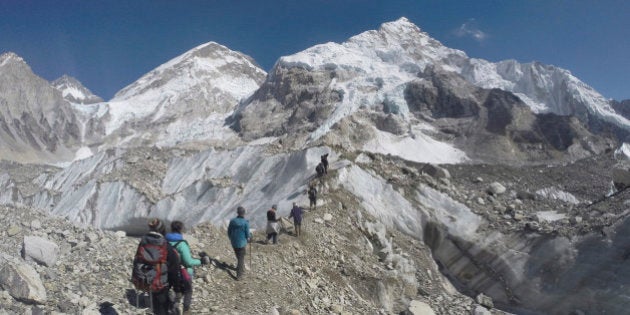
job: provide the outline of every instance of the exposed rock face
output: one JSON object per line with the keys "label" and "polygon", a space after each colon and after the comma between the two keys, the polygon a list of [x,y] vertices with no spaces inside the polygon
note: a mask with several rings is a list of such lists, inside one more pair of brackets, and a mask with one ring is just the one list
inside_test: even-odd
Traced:
{"label": "exposed rock face", "polygon": [[486,161],[504,162],[513,162],[550,160],[567,158],[574,159],[600,153],[613,147],[613,140],[594,136],[575,118],[550,114],[535,115],[528,106],[512,93],[497,89],[486,90],[473,86],[457,74],[438,71],[430,68],[422,75],[432,81],[420,80],[412,81],[406,87],[405,98],[412,113],[420,119],[429,115],[437,121],[433,122],[445,133],[455,135],[455,141],[470,157]]}
{"label": "exposed rock face", "polygon": [[343,100],[343,91],[335,90],[329,88],[331,81],[337,76],[334,70],[317,72],[311,71],[297,67],[287,68],[277,65],[267,80],[248,102],[239,108],[232,119],[234,120],[233,128],[246,140],[250,140],[267,136],[279,136],[285,134],[308,134],[316,129],[326,121],[334,109],[336,103]]}
{"label": "exposed rock face", "polygon": [[614,109],[616,112],[629,119],[630,119],[630,100],[626,100],[620,101],[613,100],[612,102],[611,100],[611,105]]}
{"label": "exposed rock face", "polygon": [[62,98],[61,93],[55,89],[45,80],[33,74],[30,68],[20,57],[12,53],[0,54],[0,145],[7,149],[0,151],[0,158],[25,162],[43,161],[52,162],[70,160],[74,157],[74,151],[80,144],[81,139],[79,123],[75,114],[70,104]]}

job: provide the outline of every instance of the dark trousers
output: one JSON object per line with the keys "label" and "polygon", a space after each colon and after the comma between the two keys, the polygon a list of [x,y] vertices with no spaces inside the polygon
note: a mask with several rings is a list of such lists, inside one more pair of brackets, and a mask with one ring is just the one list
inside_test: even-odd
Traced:
{"label": "dark trousers", "polygon": [[299,237],[301,234],[301,221],[299,222],[294,222],[294,226],[296,235],[297,236]]}
{"label": "dark trousers", "polygon": [[192,302],[192,298],[193,290],[192,285],[186,289],[188,290],[182,293],[177,293],[176,300],[176,301],[178,305],[181,301],[183,296],[183,311],[187,311],[191,309],[190,308]]}
{"label": "dark trousers", "polygon": [[277,239],[278,233],[276,232],[272,233],[268,233],[267,236],[267,241],[271,239],[273,240],[273,244],[277,244]]}
{"label": "dark trousers", "polygon": [[244,268],[246,252],[246,245],[245,247],[239,248],[234,248],[235,253],[237,260],[237,279],[241,279],[242,276],[244,272]]}
{"label": "dark trousers", "polygon": [[309,199],[310,201],[310,207],[311,209],[315,207],[316,207],[316,198],[311,198]]}
{"label": "dark trousers", "polygon": [[173,307],[173,304],[169,295],[169,289],[167,288],[160,291],[151,293],[152,300],[153,312],[156,315],[166,315],[170,314]]}

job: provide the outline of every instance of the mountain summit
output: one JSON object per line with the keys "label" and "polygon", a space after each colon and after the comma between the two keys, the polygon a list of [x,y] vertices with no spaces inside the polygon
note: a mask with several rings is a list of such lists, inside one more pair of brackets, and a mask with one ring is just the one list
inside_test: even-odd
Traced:
{"label": "mountain summit", "polygon": [[90,104],[102,102],[104,100],[100,97],[95,95],[80,82],[76,79],[72,77],[67,75],[62,76],[51,83],[57,89],[62,92],[63,97],[67,100],[72,103],[79,104]]}

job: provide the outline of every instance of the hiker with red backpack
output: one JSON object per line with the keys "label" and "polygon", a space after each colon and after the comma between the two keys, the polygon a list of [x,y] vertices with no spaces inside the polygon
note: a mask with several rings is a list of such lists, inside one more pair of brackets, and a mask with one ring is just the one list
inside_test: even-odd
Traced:
{"label": "hiker with red backpack", "polygon": [[205,260],[193,258],[191,252],[189,244],[183,237],[182,233],[184,230],[184,223],[180,221],[173,221],[171,224],[171,233],[166,233],[166,238],[169,243],[179,254],[181,261],[181,286],[173,288],[176,293],[176,305],[178,305],[183,296],[183,315],[189,315],[193,292],[192,281],[194,274],[193,267],[205,264]]}
{"label": "hiker with red backpack", "polygon": [[143,236],[137,249],[133,264],[132,277],[132,281],[136,289],[140,291],[149,292],[150,298],[151,308],[154,314],[159,315],[165,315],[172,314],[174,304],[169,293],[170,287],[179,285],[179,274],[180,264],[179,257],[175,249],[165,240],[166,229],[162,221],[156,218],[149,221],[148,225],[150,230],[147,234]]}

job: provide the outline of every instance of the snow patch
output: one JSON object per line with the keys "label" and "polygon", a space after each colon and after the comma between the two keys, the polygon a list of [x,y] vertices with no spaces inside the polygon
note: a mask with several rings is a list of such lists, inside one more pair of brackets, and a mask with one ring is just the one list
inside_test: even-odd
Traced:
{"label": "snow patch", "polygon": [[446,143],[437,141],[426,135],[420,132],[411,137],[407,135],[398,136],[390,133],[374,129],[376,136],[364,145],[363,150],[370,152],[383,154],[385,155],[390,154],[411,161],[423,163],[445,164],[450,163],[461,163],[468,160],[464,152]]}
{"label": "snow patch", "polygon": [[565,191],[559,189],[555,187],[547,187],[536,191],[536,195],[537,194],[545,198],[559,200],[569,203],[574,204],[579,204],[579,200],[571,194]]}

